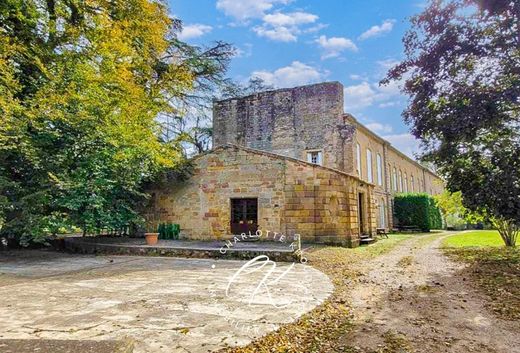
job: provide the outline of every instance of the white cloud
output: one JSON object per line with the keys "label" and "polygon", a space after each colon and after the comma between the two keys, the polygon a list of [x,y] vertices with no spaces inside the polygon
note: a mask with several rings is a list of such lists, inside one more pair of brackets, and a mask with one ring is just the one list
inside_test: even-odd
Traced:
{"label": "white cloud", "polygon": [[388,141],[396,148],[410,157],[415,159],[415,154],[420,154],[421,150],[420,147],[420,143],[413,135],[406,133],[402,134],[398,134],[388,135],[381,136]]}
{"label": "white cloud", "polygon": [[327,24],[319,23],[311,27],[307,28],[303,30],[303,33],[313,33],[318,32],[323,29],[328,27],[329,25]]}
{"label": "white cloud", "polygon": [[267,84],[277,87],[292,87],[322,81],[328,74],[328,72],[320,70],[311,66],[304,64],[298,61],[294,61],[288,66],[280,68],[274,71],[265,71],[267,70],[256,71],[251,74],[251,78],[256,77],[262,79]]}
{"label": "white cloud", "polygon": [[383,124],[375,122],[373,123],[369,123],[365,125],[366,127],[376,133],[391,133],[393,130],[392,126],[387,124]]}
{"label": "white cloud", "polygon": [[385,72],[399,64],[400,62],[399,60],[391,59],[387,59],[383,60],[377,61],[377,63]]}
{"label": "white cloud", "polygon": [[244,43],[242,48],[237,47],[235,50],[235,54],[234,57],[237,58],[247,58],[251,56],[253,51],[253,45],[250,43]]}
{"label": "white cloud", "polygon": [[293,0],[218,0],[216,4],[217,9],[221,10],[228,16],[232,17],[241,22],[244,22],[251,18],[260,18],[264,16],[266,12],[272,9],[275,4],[288,4]]}
{"label": "white cloud", "polygon": [[260,26],[253,27],[258,36],[265,37],[275,41],[288,42],[292,42],[297,41],[297,37],[302,31],[301,26],[313,23],[318,19],[318,16],[310,13],[302,12],[296,12],[288,13],[276,12],[276,13],[264,15],[262,19],[264,23]]}
{"label": "white cloud", "polygon": [[277,13],[265,15],[263,18],[264,23],[269,24],[275,27],[280,26],[294,26],[302,24],[306,24],[315,22],[318,18],[318,16],[310,13],[301,12],[285,13],[277,12]]}
{"label": "white cloud", "polygon": [[200,37],[212,31],[212,27],[207,25],[201,24],[191,24],[193,25],[189,25],[183,26],[182,31],[178,34],[178,38],[181,40],[186,40]]}
{"label": "white cloud", "polygon": [[348,77],[352,80],[358,81],[362,80],[366,80],[366,77],[361,75],[353,74],[352,74]]}
{"label": "white cloud", "polygon": [[259,26],[252,28],[258,36],[263,37],[276,41],[285,42],[293,42],[297,41],[296,33],[290,29],[286,27],[281,26],[283,27],[268,28],[264,26]]}
{"label": "white cloud", "polygon": [[281,11],[282,7],[292,2],[295,0],[218,0],[216,4],[217,9],[223,11],[226,15],[234,18],[236,22],[230,25],[242,25],[247,24],[252,20],[256,20],[261,19],[262,23],[252,28],[258,36],[267,38],[274,41],[289,42],[297,41],[299,34],[319,31],[324,25],[318,24],[308,28],[303,28],[307,25],[315,23],[319,17],[314,14],[302,11],[288,12]]}
{"label": "white cloud", "polygon": [[397,106],[399,102],[393,101],[391,102],[381,103],[377,106],[380,108],[385,108]]}
{"label": "white cloud", "polygon": [[345,110],[351,112],[355,112],[378,103],[381,108],[384,103],[387,107],[389,106],[397,104],[402,96],[399,88],[400,82],[393,82],[386,86],[380,86],[376,83],[371,83],[364,81],[359,84],[345,87],[344,92]]}
{"label": "white cloud", "polygon": [[332,37],[328,38],[324,35],[322,35],[315,41],[323,50],[323,54],[321,58],[324,59],[336,57],[340,55],[344,50],[350,50],[356,52],[359,50],[352,40],[342,37]]}
{"label": "white cloud", "polygon": [[361,40],[365,40],[370,38],[377,37],[390,32],[390,30],[391,32],[396,21],[392,19],[390,19],[383,21],[382,25],[375,25],[360,35],[359,38]]}
{"label": "white cloud", "polygon": [[373,85],[378,87],[377,88],[378,92],[379,91],[382,96],[381,98],[393,97],[401,95],[401,92],[400,87],[402,86],[403,82],[399,81],[391,81],[391,82],[385,85],[380,85],[377,83]]}
{"label": "white cloud", "polygon": [[345,110],[349,111],[353,111],[367,107],[373,105],[377,93],[371,86],[368,82],[363,82],[358,85],[354,85],[345,87],[344,90]]}

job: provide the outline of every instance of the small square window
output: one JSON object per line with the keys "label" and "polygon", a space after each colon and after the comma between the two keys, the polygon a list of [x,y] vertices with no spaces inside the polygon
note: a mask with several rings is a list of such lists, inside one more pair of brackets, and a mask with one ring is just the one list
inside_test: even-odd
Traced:
{"label": "small square window", "polygon": [[322,152],[320,151],[310,151],[308,152],[307,153],[307,160],[310,164],[311,163],[319,165],[322,165]]}

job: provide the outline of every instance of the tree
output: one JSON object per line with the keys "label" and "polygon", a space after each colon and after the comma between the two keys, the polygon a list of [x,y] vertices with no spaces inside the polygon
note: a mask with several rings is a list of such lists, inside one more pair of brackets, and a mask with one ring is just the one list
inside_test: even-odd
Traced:
{"label": "tree", "polygon": [[404,81],[403,92],[410,96],[410,102],[403,114],[405,121],[411,125],[413,134],[422,141],[425,151],[423,159],[434,163],[447,182],[447,188],[452,192],[461,192],[464,207],[487,215],[498,229],[507,246],[514,246],[520,229],[520,102],[520,2],[505,0],[486,1],[466,0],[433,0],[423,12],[411,19],[412,28],[404,36],[405,59],[388,73],[382,84],[387,84],[391,81]]}
{"label": "tree", "polygon": [[471,211],[464,207],[462,198],[462,194],[460,191],[453,193],[446,190],[441,194],[434,196],[437,205],[441,211],[448,227],[459,228],[465,227],[467,223],[473,224],[484,221],[483,217],[477,213]]}
{"label": "tree", "polygon": [[173,112],[167,113],[160,116],[160,120],[163,128],[163,137],[165,141],[173,141],[182,147],[184,154],[188,156],[207,151],[211,146],[212,131],[211,124],[211,117],[212,103],[220,90],[229,84],[230,80],[225,76],[230,60],[235,54],[235,48],[229,44],[219,41],[208,47],[191,46],[177,39],[174,42],[174,49],[169,53],[176,61],[181,62],[190,67],[193,75],[193,89],[170,98],[170,103],[174,108]]}
{"label": "tree", "polygon": [[[244,96],[272,89],[273,87],[266,84],[262,79],[256,78],[252,78],[246,83],[235,82],[226,78],[222,75],[217,75],[211,78],[212,85],[209,84],[208,80],[204,75],[195,80],[204,82],[195,85],[200,88],[197,88],[188,95],[177,100],[176,111],[181,113],[181,115],[170,115],[162,116],[161,119],[164,129],[163,135],[165,140],[169,141],[173,140],[182,145],[186,156],[198,154],[208,151],[212,146],[212,138],[213,134],[212,121],[212,105],[215,100]],[[213,55],[229,57],[233,54],[232,48],[220,46],[220,51],[214,51]],[[191,51],[192,55],[205,57],[206,50],[199,53],[196,51]],[[223,60],[218,60],[223,65]]]}
{"label": "tree", "polygon": [[95,0],[87,2],[76,0],[8,0],[0,3],[0,137],[0,236],[15,236],[20,239],[34,240],[53,232],[62,226],[79,225],[86,232],[96,232],[104,228],[119,229],[140,220],[136,207],[144,196],[141,186],[166,168],[174,168],[183,158],[180,146],[174,141],[166,141],[160,137],[161,126],[156,119],[158,115],[177,114],[172,100],[185,97],[194,87],[197,78],[213,79],[206,69],[214,63],[213,74],[223,69],[212,56],[207,60],[185,59],[186,45],[177,40],[175,33],[180,30],[180,22],[169,18],[167,9],[162,2],[150,0]]}

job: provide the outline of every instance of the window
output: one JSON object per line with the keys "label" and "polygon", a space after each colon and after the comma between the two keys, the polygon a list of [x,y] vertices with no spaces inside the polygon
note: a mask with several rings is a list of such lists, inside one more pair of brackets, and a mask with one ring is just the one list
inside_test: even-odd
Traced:
{"label": "window", "polygon": [[377,154],[376,159],[377,184],[379,185],[383,185],[382,168],[382,162],[381,155],[379,154]]}
{"label": "window", "polygon": [[393,187],[394,191],[397,191],[397,172],[395,166],[393,169]]}
{"label": "window", "polygon": [[404,191],[407,192],[408,192],[408,180],[407,173],[405,173],[404,176]]}
{"label": "window", "polygon": [[361,161],[361,148],[358,142],[356,145],[356,149],[357,167],[357,171],[360,178],[362,176]]}
{"label": "window", "polygon": [[414,176],[412,175],[409,177],[411,178],[410,181],[411,191],[413,192],[415,191],[414,182]]}
{"label": "window", "polygon": [[366,150],[367,158],[367,181],[371,183],[373,182],[373,178],[372,161],[372,153],[370,149],[368,149]]}
{"label": "window", "polygon": [[399,191],[402,192],[403,190],[403,177],[401,169],[399,172]]}
{"label": "window", "polygon": [[310,151],[308,152],[307,153],[307,160],[310,164],[311,163],[319,165],[322,165],[322,152],[320,151]]}

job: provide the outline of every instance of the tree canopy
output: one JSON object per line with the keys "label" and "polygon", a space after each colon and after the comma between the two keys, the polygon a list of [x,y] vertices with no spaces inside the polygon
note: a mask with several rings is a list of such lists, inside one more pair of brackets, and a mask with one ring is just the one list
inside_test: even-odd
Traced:
{"label": "tree canopy", "polygon": [[175,114],[177,109],[172,100],[185,98],[197,85],[213,81],[224,72],[231,53],[231,46],[220,42],[212,49],[205,50],[182,43],[176,37],[181,25],[180,21],[170,18],[164,3],[151,0],[6,0],[0,4],[0,234],[30,239],[55,232],[63,226],[77,225],[88,233],[104,228],[119,229],[138,219],[136,207],[144,195],[139,187],[163,169],[174,167],[183,157],[178,144],[162,139],[157,116],[163,114]]}
{"label": "tree canopy", "polygon": [[411,125],[413,134],[422,141],[425,149],[424,159],[434,162],[446,180],[448,189],[453,192],[461,191],[464,205],[468,209],[485,213],[501,228],[508,229],[506,244],[513,244],[520,225],[520,2],[508,0],[449,0],[433,0],[423,12],[411,19],[412,27],[404,37],[405,59],[398,65],[390,70],[383,84],[393,81],[403,81],[403,92],[410,96],[410,102],[404,113],[404,120]]}

